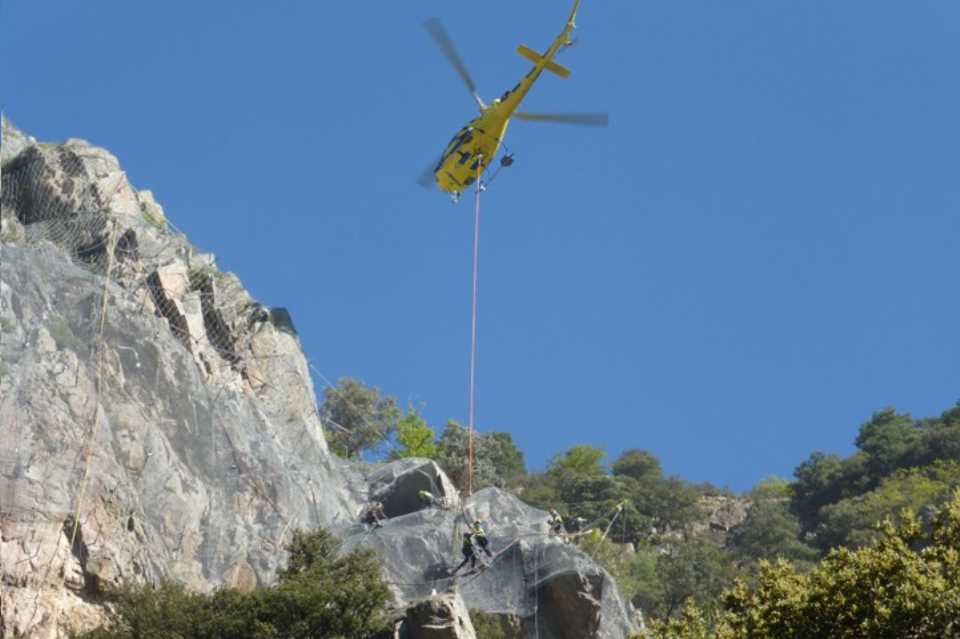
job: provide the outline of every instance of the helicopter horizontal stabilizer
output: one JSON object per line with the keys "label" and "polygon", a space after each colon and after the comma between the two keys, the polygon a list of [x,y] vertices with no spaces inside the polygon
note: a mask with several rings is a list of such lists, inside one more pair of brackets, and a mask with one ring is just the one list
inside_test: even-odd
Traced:
{"label": "helicopter horizontal stabilizer", "polygon": [[571,75],[571,71],[565,67],[545,58],[535,51],[524,45],[520,45],[517,50],[520,55],[538,65],[542,63],[544,68],[563,78],[567,78]]}

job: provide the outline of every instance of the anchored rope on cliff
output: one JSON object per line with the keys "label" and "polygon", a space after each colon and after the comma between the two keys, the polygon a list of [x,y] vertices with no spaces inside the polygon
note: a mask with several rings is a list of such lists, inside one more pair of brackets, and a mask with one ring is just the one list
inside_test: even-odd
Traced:
{"label": "anchored rope on cliff", "polygon": [[79,485],[73,525],[70,540],[70,548],[73,548],[78,534],[80,522],[80,512],[90,475],[90,463],[93,452],[93,445],[99,430],[100,418],[100,400],[102,385],[102,375],[104,351],[103,338],[108,306],[110,278],[113,266],[113,251],[109,250],[115,245],[114,236],[114,228],[112,224],[107,243],[107,267],[103,287],[99,323],[95,342],[96,358],[94,382],[94,410],[90,432],[83,453],[84,471]]}
{"label": "anchored rope on cliff", "polygon": [[[95,341],[96,362],[94,372],[94,393],[93,398],[94,406],[92,420],[82,453],[83,472],[79,485],[69,540],[69,545],[60,569],[61,573],[76,544],[81,524],[80,514],[90,475],[90,464],[93,452],[93,445],[99,430],[102,381],[103,351],[103,339],[109,295],[109,286],[112,269],[112,251],[108,251],[107,266],[103,284],[100,314]],[[59,540],[45,567],[42,583],[45,585],[49,584],[50,571],[59,548]],[[27,627],[31,627],[39,608],[39,599],[34,602],[34,611]],[[113,246],[114,228],[112,224],[107,240],[108,248]],[[59,617],[62,602],[58,597],[55,618]],[[58,527],[57,535],[70,517],[69,514]]]}
{"label": "anchored rope on cliff", "polygon": [[[26,330],[25,347],[47,328],[58,349],[76,354],[78,380],[85,377],[80,399],[94,404],[79,406],[76,420],[62,424],[56,456],[63,472],[69,477],[63,502],[42,512],[22,507],[22,514],[42,517],[42,540],[36,547],[36,570],[25,573],[25,578],[45,588],[58,580],[76,548],[87,545],[93,551],[106,524],[99,520],[95,500],[105,477],[98,463],[100,434],[111,427],[111,399],[133,408],[162,440],[170,431],[159,418],[173,417],[193,434],[209,434],[211,456],[208,461],[228,497],[234,490],[246,494],[274,522],[280,546],[291,527],[302,524],[290,516],[285,494],[273,498],[272,488],[282,481],[295,486],[294,471],[285,466],[281,473],[259,473],[262,462],[251,456],[245,431],[229,428],[234,403],[258,392],[310,386],[298,361],[288,364],[276,358],[288,356],[280,344],[265,340],[254,343],[255,332],[235,329],[244,320],[259,331],[270,314],[229,315],[221,297],[234,286],[230,275],[216,270],[212,256],[195,259],[196,250],[158,210],[150,197],[133,191],[122,171],[109,169],[107,175],[91,173],[83,147],[31,143],[17,163],[4,172],[4,231],[13,233],[13,243],[48,252],[65,253],[75,266],[99,279],[90,284],[91,309],[71,316],[56,298],[49,323]],[[191,431],[189,418],[163,411],[146,416],[141,400],[113,379],[141,377],[147,391],[177,383],[184,370],[179,364],[195,365],[205,383],[206,397],[187,398],[198,433]],[[156,465],[144,472],[142,467],[125,471],[134,474],[126,495],[132,514],[155,512],[157,505],[146,502],[144,477],[159,477]],[[122,322],[139,321],[161,335],[161,327],[182,343],[183,353],[169,353],[171,341],[138,337],[124,343],[125,334],[114,329]],[[206,569],[220,560],[222,528],[206,521],[198,532],[203,538],[203,564]],[[15,429],[33,417],[28,375],[15,375],[11,392],[23,397],[13,415]],[[47,190],[48,172],[71,174],[72,193],[59,192],[57,183]],[[22,479],[30,461],[20,449],[12,449],[15,479]],[[23,481],[10,482],[10,512],[21,512],[17,488]],[[305,432],[311,407],[302,402],[288,419],[303,419]],[[276,440],[278,450],[296,448],[296,438]],[[37,595],[28,627],[43,613]],[[23,371],[42,367],[32,358],[22,360]],[[221,507],[216,496],[211,495],[210,507]],[[6,241],[3,247],[4,266],[8,256]],[[159,272],[169,275],[162,282],[156,278]],[[274,542],[264,533],[262,542]],[[9,214],[8,202],[17,214]],[[297,498],[295,487],[288,491]]]}

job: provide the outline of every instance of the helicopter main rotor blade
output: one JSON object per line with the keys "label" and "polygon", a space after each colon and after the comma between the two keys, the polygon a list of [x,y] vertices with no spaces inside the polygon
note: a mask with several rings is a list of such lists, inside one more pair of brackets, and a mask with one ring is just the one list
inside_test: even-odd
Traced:
{"label": "helicopter main rotor blade", "polygon": [[485,105],[479,95],[476,85],[456,49],[446,29],[438,18],[430,18],[423,25],[448,60],[452,65],[471,93],[481,110],[485,110]]}
{"label": "helicopter main rotor blade", "polygon": [[422,187],[429,190],[434,188],[436,185],[436,181],[435,168],[439,162],[439,158],[426,166],[416,182]]}
{"label": "helicopter main rotor blade", "polygon": [[520,120],[578,125],[583,126],[608,126],[609,122],[609,114],[605,113],[535,113],[515,112],[512,117]]}

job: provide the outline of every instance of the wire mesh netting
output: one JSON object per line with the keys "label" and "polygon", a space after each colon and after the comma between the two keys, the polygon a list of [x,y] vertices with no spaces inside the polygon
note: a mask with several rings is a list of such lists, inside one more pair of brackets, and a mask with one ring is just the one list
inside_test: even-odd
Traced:
{"label": "wire mesh netting", "polygon": [[[468,512],[442,472],[407,461],[376,468],[340,461],[328,452],[314,390],[313,373],[327,381],[304,357],[290,314],[254,300],[235,275],[219,270],[214,257],[197,249],[169,220],[150,192],[133,189],[113,155],[78,139],[51,146],[28,138],[4,122],[0,172],[0,568],[3,583],[16,585],[4,594],[4,620],[29,635],[76,618],[103,585],[171,578],[199,591],[223,584],[246,589],[271,580],[284,556],[283,547],[293,529],[325,526],[346,537],[346,547],[367,546],[381,550],[388,579],[400,601],[412,601],[445,590],[458,589],[475,608],[526,618],[539,634],[539,624],[562,624],[562,616],[540,614],[543,605],[563,610],[562,594],[584,586],[583,576],[600,574],[581,553],[546,536],[545,515],[498,491],[473,496]],[[460,559],[459,541],[473,516],[488,522],[492,552],[499,552],[484,572],[454,577],[449,571]],[[601,583],[594,594],[606,612],[611,637],[625,627],[622,601]],[[385,500],[391,525],[372,531],[357,523],[359,510],[373,498]],[[419,489],[443,497],[434,509],[415,502]]]}
{"label": "wire mesh netting", "polygon": [[[66,585],[77,593],[93,586],[91,582],[172,576],[200,588],[219,583],[254,583],[272,575],[290,529],[352,518],[360,498],[346,482],[332,479],[351,474],[327,453],[310,371],[288,312],[254,301],[235,275],[218,270],[214,256],[199,251],[169,221],[149,191],[135,191],[111,154],[77,139],[50,146],[28,138],[3,122],[0,208],[0,519],[3,525],[5,575],[38,592]],[[55,614],[38,596],[34,616]]]}

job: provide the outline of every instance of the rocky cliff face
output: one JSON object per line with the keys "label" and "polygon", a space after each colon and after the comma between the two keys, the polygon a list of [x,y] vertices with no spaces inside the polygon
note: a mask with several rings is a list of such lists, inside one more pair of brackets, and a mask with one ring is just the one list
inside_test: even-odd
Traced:
{"label": "rocky cliff face", "polygon": [[[104,585],[173,577],[200,591],[224,585],[248,589],[273,580],[291,529],[327,526],[347,538],[348,545],[365,544],[380,548],[400,606],[411,606],[437,592],[460,592],[469,608],[513,615],[542,637],[623,637],[631,627],[611,579],[576,551],[550,540],[538,527],[544,516],[504,494],[474,496],[466,506],[491,520],[494,545],[516,542],[487,572],[467,582],[443,578],[444,566],[456,560],[457,511],[421,511],[412,495],[427,483],[457,504],[456,490],[433,463],[408,461],[382,467],[346,464],[328,453],[307,363],[288,313],[255,302],[235,276],[218,270],[213,256],[201,252],[173,229],[150,192],[133,189],[112,154],[76,139],[57,146],[38,143],[3,122],[0,240],[0,637],[58,637],[67,627],[93,624],[102,618],[98,597]],[[390,520],[374,534],[355,525],[357,512],[373,493],[390,506]]]}

